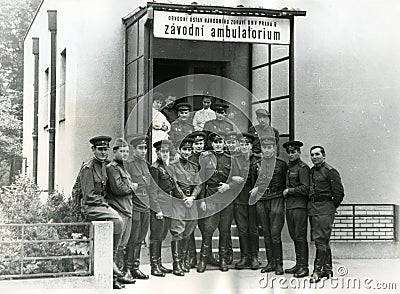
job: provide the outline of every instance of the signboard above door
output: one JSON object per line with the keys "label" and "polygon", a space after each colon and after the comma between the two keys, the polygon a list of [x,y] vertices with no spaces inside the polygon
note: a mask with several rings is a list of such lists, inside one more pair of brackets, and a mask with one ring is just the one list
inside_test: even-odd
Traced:
{"label": "signboard above door", "polygon": [[188,13],[180,12],[164,11],[154,10],[154,20],[153,31],[154,37],[174,39],[210,41],[229,42],[238,42],[287,45],[290,43],[290,20],[286,18],[276,18],[260,16],[245,16],[218,14]]}

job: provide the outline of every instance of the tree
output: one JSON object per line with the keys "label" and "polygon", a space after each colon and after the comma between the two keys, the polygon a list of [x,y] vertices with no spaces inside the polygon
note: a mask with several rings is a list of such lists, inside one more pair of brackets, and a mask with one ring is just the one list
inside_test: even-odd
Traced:
{"label": "tree", "polygon": [[23,109],[22,105],[23,95],[23,39],[35,12],[39,4],[40,0],[0,0],[0,186],[8,182],[8,175],[10,168],[10,159],[14,156],[20,156],[22,152],[22,113]]}

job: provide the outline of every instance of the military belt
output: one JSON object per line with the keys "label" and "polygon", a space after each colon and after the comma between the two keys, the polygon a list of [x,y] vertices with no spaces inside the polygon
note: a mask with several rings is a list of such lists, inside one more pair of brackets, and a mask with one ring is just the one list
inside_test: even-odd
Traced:
{"label": "military belt", "polygon": [[313,203],[318,202],[331,201],[332,199],[332,197],[330,196],[314,195],[310,197],[310,201]]}

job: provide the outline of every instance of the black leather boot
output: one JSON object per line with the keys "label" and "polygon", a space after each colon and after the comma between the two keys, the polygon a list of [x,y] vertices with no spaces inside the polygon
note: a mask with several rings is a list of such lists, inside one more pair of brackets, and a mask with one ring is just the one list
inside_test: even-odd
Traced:
{"label": "black leather boot", "polygon": [[284,274],[283,267],[283,260],[282,243],[280,242],[278,243],[272,243],[272,251],[273,257],[275,260],[275,274],[278,275],[282,275]]}
{"label": "black leather boot", "polygon": [[267,242],[265,242],[265,248],[267,261],[267,265],[261,269],[261,273],[271,272],[275,271],[276,266],[275,261],[272,254],[272,244]]}
{"label": "black leather boot", "polygon": [[296,278],[300,278],[305,277],[309,275],[308,260],[309,256],[308,255],[308,245],[307,241],[303,241],[305,242],[299,242],[298,244],[299,258],[299,262],[297,271],[294,273],[294,277]]}
{"label": "black leather boot", "polygon": [[116,279],[114,279],[113,282],[113,289],[124,289],[125,287],[125,285],[120,282]]}
{"label": "black leather boot", "polygon": [[182,270],[186,273],[190,272],[190,267],[187,263],[187,259],[189,246],[189,238],[187,238],[180,241],[180,263]]}
{"label": "black leather boot", "polygon": [[229,266],[230,265],[233,263],[233,253],[232,240],[231,233],[229,230],[229,233],[227,237],[226,248],[226,262]]}
{"label": "black leather boot", "polygon": [[321,276],[322,277],[320,278],[325,277],[329,279],[329,278],[333,277],[332,264],[332,255],[331,250],[329,247],[326,251],[325,259]]}
{"label": "black leather boot", "polygon": [[162,243],[160,242],[155,243],[157,244],[158,263],[159,267],[162,272],[167,274],[168,273],[172,273],[172,270],[164,267],[162,264],[161,253],[161,251]]}
{"label": "black leather boot", "polygon": [[250,253],[251,259],[250,264],[251,262],[251,268],[252,270],[256,270],[260,268],[261,267],[261,263],[260,263],[258,258],[259,246],[259,236],[257,235],[250,235],[249,242]]}
{"label": "black leather boot", "polygon": [[199,257],[199,261],[197,267],[197,272],[202,273],[206,270],[206,266],[210,256],[211,256],[211,244],[212,236],[203,236],[202,240],[200,256]]}
{"label": "black leather boot", "polygon": [[132,277],[136,279],[145,279],[143,280],[149,279],[149,276],[140,271],[139,267],[140,263],[140,256],[141,248],[141,244],[138,244],[134,249],[134,259],[131,271]]}
{"label": "black leather boot", "polygon": [[224,272],[228,271],[227,254],[228,249],[227,247],[229,240],[229,235],[224,233],[225,234],[221,234],[220,232],[219,243],[219,263],[220,261],[219,269]]}
{"label": "black leather boot", "polygon": [[241,269],[249,268],[250,266],[250,262],[248,248],[248,236],[246,235],[242,236],[239,236],[239,241],[240,247],[241,257],[240,261],[235,264],[235,268],[240,270]]}
{"label": "black leather boot", "polygon": [[288,274],[292,274],[296,273],[299,267],[300,261],[299,243],[300,242],[294,241],[295,254],[296,258],[296,264],[292,267],[288,269],[285,269],[284,272]]}
{"label": "black leather boot", "polygon": [[314,267],[313,272],[310,279],[310,283],[316,283],[320,281],[322,277],[322,271],[325,259],[326,253],[326,251],[323,251],[319,249],[317,249],[316,252],[316,256],[314,262]]}
{"label": "black leather boot", "polygon": [[181,267],[180,262],[180,241],[172,241],[171,244],[171,250],[173,261],[173,274],[177,276],[184,276],[184,272]]}
{"label": "black leather boot", "polygon": [[161,277],[165,277],[165,273],[161,271],[160,267],[159,266],[159,258],[157,250],[157,242],[155,243],[150,243],[149,252],[150,250],[150,261],[151,271],[151,275]]}
{"label": "black leather boot", "polygon": [[195,239],[194,232],[190,235],[189,240],[189,250],[187,262],[191,269],[192,268],[196,268],[197,264],[197,255]]}

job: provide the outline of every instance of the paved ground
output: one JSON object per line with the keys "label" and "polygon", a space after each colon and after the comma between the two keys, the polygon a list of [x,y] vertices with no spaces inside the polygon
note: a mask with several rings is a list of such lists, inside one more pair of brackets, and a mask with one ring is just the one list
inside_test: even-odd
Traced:
{"label": "paved ground", "polygon": [[[89,290],[67,289],[52,290],[40,289],[22,291],[18,289],[0,289],[1,294],[27,293],[32,294],[40,293],[75,294],[88,293],[92,294],[119,293],[136,293],[147,294],[152,293],[167,294],[171,293],[176,294],[182,293],[187,294],[217,294],[280,293],[307,293],[311,292],[324,293],[400,293],[400,259],[336,259],[334,263],[334,279],[316,284],[310,284],[306,278],[300,279],[291,279],[291,275],[277,276],[273,274],[266,276],[259,271],[245,270],[230,270],[226,272],[222,272],[217,269],[210,269],[202,274],[197,273],[194,269],[183,277],[178,277],[171,274],[164,278],[160,278],[151,276],[149,280],[139,280],[133,285],[129,285],[123,290]],[[149,265],[141,265],[142,272],[149,273],[150,269]],[[292,261],[284,261],[284,268],[290,267],[295,263]],[[172,265],[167,263],[167,267]]]}
{"label": "paved ground", "polygon": [[[259,271],[245,270],[230,270],[224,273],[217,270],[211,270],[207,271],[203,274],[199,274],[193,269],[190,273],[185,275],[185,277],[179,277],[172,275],[168,275],[164,278],[150,277],[150,280],[144,281],[139,281],[134,285],[128,285],[126,289],[120,292],[151,293],[186,293],[195,294],[199,293],[203,294],[226,293],[238,294],[245,293],[305,293],[315,288],[315,284],[310,284],[306,279],[290,279],[292,275],[276,276],[273,274],[266,276]],[[341,259],[334,261],[335,278],[330,281],[320,282],[315,292],[332,293],[350,292],[367,293],[400,293],[400,259],[354,259],[350,260],[346,259]],[[288,267],[292,266],[294,262],[285,260],[284,267]],[[149,274],[149,266],[143,265],[143,271]],[[379,291],[378,288],[386,288]]]}

